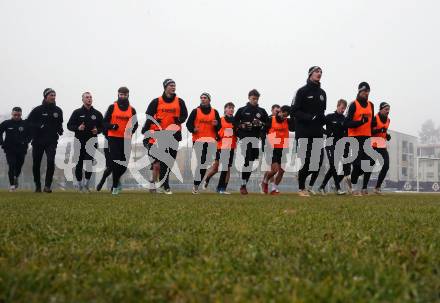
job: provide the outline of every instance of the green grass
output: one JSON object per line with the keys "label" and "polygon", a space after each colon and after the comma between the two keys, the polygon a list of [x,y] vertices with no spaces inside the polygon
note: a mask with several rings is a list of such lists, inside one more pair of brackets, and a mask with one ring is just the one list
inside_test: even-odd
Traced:
{"label": "green grass", "polygon": [[158,195],[136,192],[126,192],[115,198],[107,193],[84,195],[74,193],[34,194],[29,192],[12,194],[0,192],[0,302],[61,302],[102,301],[109,302],[162,301],[195,302],[212,301],[385,302],[417,302],[440,301],[440,195],[388,195],[380,197],[317,197],[301,199],[295,195],[285,195],[277,197],[254,195],[243,197],[236,195],[229,196],[176,194],[172,196]]}

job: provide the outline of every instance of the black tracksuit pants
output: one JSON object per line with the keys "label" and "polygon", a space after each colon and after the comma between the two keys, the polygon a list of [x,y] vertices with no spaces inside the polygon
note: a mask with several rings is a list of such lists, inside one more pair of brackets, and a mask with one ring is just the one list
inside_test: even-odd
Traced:
{"label": "black tracksuit pants", "polygon": [[[172,167],[168,167],[166,163],[160,161],[160,172],[159,177],[160,175],[160,181],[164,180],[163,183],[163,187],[164,189],[168,189],[170,188],[169,183],[169,177],[171,170]],[[166,151],[174,160],[175,162],[175,160],[177,156],[177,150],[170,148],[169,147]],[[173,163],[174,166],[174,162]]]}
{"label": "black tracksuit pants", "polygon": [[112,162],[110,154],[109,149],[107,146],[105,149],[104,147],[104,152],[106,163],[106,167],[104,171],[101,179],[99,183],[102,186],[106,180],[112,173]]}
{"label": "black tracksuit pants", "polygon": [[[125,139],[117,137],[108,137],[108,144],[110,157],[112,161],[111,166],[112,171],[113,183],[112,188],[118,187],[122,175],[126,172],[128,164],[124,149]],[[127,162],[124,164],[116,163],[119,161]],[[131,142],[127,143],[131,146]],[[131,155],[127,154],[128,158]]]}
{"label": "black tracksuit pants", "polygon": [[22,166],[23,166],[26,154],[26,152],[6,151],[5,151],[7,163],[8,165],[8,173],[9,181],[11,186],[16,185],[16,181],[21,173]]}
{"label": "black tracksuit pants", "polygon": [[193,151],[195,152],[197,163],[194,178],[194,185],[199,186],[203,179],[206,173],[208,165],[208,162],[212,162],[215,154],[216,148],[216,143],[202,142],[204,143],[193,143]]}
{"label": "black tracksuit pants", "polygon": [[357,184],[358,180],[361,175],[363,175],[363,182],[362,189],[367,189],[369,181],[371,176],[371,172],[364,172],[361,165],[363,160],[368,160],[371,164],[372,160],[365,152],[364,147],[364,145],[366,140],[370,138],[371,137],[353,137],[358,140],[359,146],[359,152],[357,158],[354,160],[353,165],[353,170],[351,176],[351,181],[353,184]]}
{"label": "black tracksuit pants", "polygon": [[381,155],[383,159],[383,164],[381,160],[380,163],[382,166],[381,171],[379,172],[376,188],[380,188],[381,187],[384,180],[389,169],[389,167],[390,161],[388,152],[386,148],[375,148],[375,152],[376,151]]}
{"label": "black tracksuit pants", "polygon": [[[325,176],[320,187],[325,188],[329,180],[333,177],[336,189],[339,190],[340,188],[340,183],[344,176],[349,176],[350,174],[351,167],[351,163],[349,163],[343,164],[343,175],[338,175],[338,168],[335,164],[335,145],[331,145],[333,146],[327,146],[326,148],[326,152],[330,167]],[[345,145],[343,157],[345,158],[348,157],[349,153],[349,145]],[[336,165],[341,162],[337,161]]]}
{"label": "black tracksuit pants", "polygon": [[[298,182],[300,190],[304,190],[307,177],[311,174],[311,178],[309,182],[309,186],[313,186],[315,182],[319,175],[319,171],[322,165],[324,155],[323,148],[319,147],[315,142],[315,148],[320,148],[320,154],[319,159],[312,159],[312,153],[313,143],[314,139],[318,140],[318,142],[323,142],[322,138],[297,138],[297,149],[298,155],[303,158],[301,159],[304,164],[298,173]],[[315,161],[319,161],[318,166],[318,170],[312,171],[310,167],[311,160]],[[301,147],[298,145],[301,143],[307,143],[305,155],[300,151]]]}
{"label": "black tracksuit pants", "polygon": [[55,157],[56,153],[57,143],[51,143],[49,144],[34,144],[32,147],[33,166],[33,170],[34,182],[37,188],[41,188],[40,171],[42,158],[44,153],[46,154],[47,164],[45,182],[45,187],[50,188],[52,184],[55,167]]}
{"label": "black tracksuit pants", "polygon": [[[93,160],[93,156],[89,155],[86,150],[86,146],[85,148],[86,142],[82,143],[81,141],[80,149],[79,151],[75,151],[75,153],[79,153],[77,164],[75,168],[75,176],[77,181],[79,182],[82,180],[83,174],[83,168],[84,160]],[[92,175],[91,168],[90,171],[86,169],[85,174],[84,173],[85,177],[86,180],[90,180],[90,179]]]}
{"label": "black tracksuit pants", "polygon": [[[241,176],[242,174],[242,186],[247,184],[248,183],[252,173],[252,169],[251,164],[259,158],[259,147],[255,148],[251,142],[247,142],[246,147],[242,147],[242,153],[244,156],[244,167],[245,167],[247,171],[242,171]],[[243,143],[239,141],[239,144],[245,144]]]}
{"label": "black tracksuit pants", "polygon": [[226,189],[228,185],[227,179],[228,171],[229,169],[229,172],[232,166],[235,152],[235,149],[221,149],[217,151],[217,160],[223,165],[228,165],[228,170],[224,170],[224,169],[220,171],[220,176],[218,181],[217,190],[226,190]]}

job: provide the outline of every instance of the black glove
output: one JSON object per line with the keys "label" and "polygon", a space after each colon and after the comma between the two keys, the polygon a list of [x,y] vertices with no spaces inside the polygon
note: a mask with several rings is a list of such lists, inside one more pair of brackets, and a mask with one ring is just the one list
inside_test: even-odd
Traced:
{"label": "black glove", "polygon": [[387,129],[385,128],[381,128],[381,130],[379,130],[383,133],[386,133],[387,131]]}
{"label": "black glove", "polygon": [[111,124],[111,129],[114,130],[118,130],[119,126],[118,124]]}
{"label": "black glove", "polygon": [[141,133],[144,134],[150,129],[148,129],[146,127],[146,125],[144,125],[141,130]]}
{"label": "black glove", "polygon": [[387,134],[386,136],[386,140],[389,141],[391,140],[391,138],[390,134]]}
{"label": "black glove", "polygon": [[257,119],[254,119],[252,123],[252,126],[257,128],[262,127],[263,124],[261,120]]}
{"label": "black glove", "polygon": [[146,138],[141,142],[143,142],[143,146],[148,149],[149,147],[149,139],[151,138]]}
{"label": "black glove", "polygon": [[174,123],[177,124],[181,124],[179,118],[180,117],[174,117]]}

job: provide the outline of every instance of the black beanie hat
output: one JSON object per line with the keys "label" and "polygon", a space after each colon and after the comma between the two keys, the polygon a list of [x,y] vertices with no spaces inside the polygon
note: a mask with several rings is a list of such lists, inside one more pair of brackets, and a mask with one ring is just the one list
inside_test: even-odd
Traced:
{"label": "black beanie hat", "polygon": [[386,107],[387,107],[391,106],[386,102],[381,102],[379,108],[381,110]]}
{"label": "black beanie hat", "polygon": [[175,85],[175,81],[171,79],[165,79],[163,82],[163,87],[165,90],[167,86],[174,83]]}
{"label": "black beanie hat", "polygon": [[121,87],[118,89],[118,93],[127,94],[129,94],[129,89],[127,87],[123,86],[124,87]]}
{"label": "black beanie hat", "polygon": [[51,88],[46,88],[43,93],[44,98],[46,98],[49,94],[54,93],[56,92]]}
{"label": "black beanie hat", "polygon": [[361,82],[358,87],[358,92],[367,91],[367,90],[370,91],[370,85],[366,82]]}
{"label": "black beanie hat", "polygon": [[318,66],[313,66],[309,68],[308,72],[308,76],[310,79],[310,77],[313,73],[314,72],[318,70],[321,70],[322,73],[322,69]]}
{"label": "black beanie hat", "polygon": [[203,93],[202,93],[200,97],[204,96],[207,97],[211,102],[211,95],[209,93],[205,92]]}

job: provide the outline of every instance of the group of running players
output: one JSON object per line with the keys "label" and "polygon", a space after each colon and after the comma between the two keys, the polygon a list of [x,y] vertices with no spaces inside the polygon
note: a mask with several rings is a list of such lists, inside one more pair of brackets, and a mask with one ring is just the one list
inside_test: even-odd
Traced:
{"label": "group of running players", "polygon": [[[184,122],[192,137],[194,154],[196,163],[192,193],[199,194],[200,189],[207,189],[213,176],[220,171],[220,175],[216,189],[219,194],[229,194],[227,189],[236,150],[240,147],[244,161],[241,177],[240,194],[248,194],[247,187],[252,171],[251,167],[263,151],[270,164],[261,181],[261,193],[275,195],[280,193],[278,186],[282,182],[289,146],[289,132],[295,132],[296,151],[303,150],[302,165],[298,172],[299,195],[305,197],[316,193],[313,189],[322,165],[325,151],[331,165],[317,191],[325,196],[327,182],[333,178],[337,195],[347,194],[341,188],[341,182],[345,179],[349,193],[356,195],[366,195],[371,172],[362,167],[364,159],[373,163],[379,159],[372,159],[366,150],[366,141],[381,157],[381,169],[374,192],[381,195],[381,186],[389,167],[389,158],[387,150],[390,105],[385,102],[380,103],[378,112],[374,115],[374,104],[369,100],[370,86],[365,81],[359,84],[356,100],[351,103],[346,114],[347,100],[338,100],[335,112],[325,116],[327,101],[326,93],[321,87],[322,68],[314,66],[309,69],[307,83],[298,90],[291,105],[272,105],[270,116],[259,104],[260,93],[254,89],[249,92],[247,104],[236,111],[234,103],[229,102],[224,105],[223,117],[211,105],[211,95],[205,92],[200,95],[200,105],[188,114],[184,100],[176,96],[176,83],[170,78],[163,82],[164,93],[159,97],[151,101],[146,111],[147,118],[141,132],[145,136],[144,145],[151,160],[150,192],[172,194],[169,182],[169,176],[178,152],[178,142],[182,140],[182,126]],[[112,175],[112,195],[118,195],[121,190],[121,178],[127,169],[126,144],[131,145],[132,136],[137,130],[136,110],[130,105],[128,88],[120,87],[116,101],[110,104],[104,116],[92,106],[93,100],[90,92],[82,93],[83,106],[73,112],[66,127],[74,133],[79,145],[75,146],[76,164],[75,170],[76,186],[80,191],[90,192],[91,167],[87,167],[95,157],[87,149],[87,141],[95,139],[101,133],[106,137],[108,145],[105,149],[106,168],[96,188],[100,192],[108,176]],[[5,152],[9,169],[10,191],[15,191],[28,146],[32,142],[33,173],[36,192],[50,193],[55,165],[55,156],[59,136],[63,134],[63,111],[55,104],[56,92],[49,88],[43,91],[44,101],[33,109],[26,120],[21,119],[22,111],[20,107],[13,107],[11,119],[0,123],[0,143]],[[342,163],[342,159],[348,157],[352,151],[349,143],[345,144],[341,156],[336,151],[337,141],[348,137],[355,138],[359,144],[359,151],[353,163]],[[40,177],[42,155],[46,153],[47,163],[45,183],[42,189]],[[172,161],[163,161],[156,151],[164,151]],[[170,134],[173,140],[161,140],[164,134]],[[362,185],[358,187],[357,182],[363,174]],[[168,146],[159,146],[166,141]],[[306,179],[311,176],[307,187]]]}

